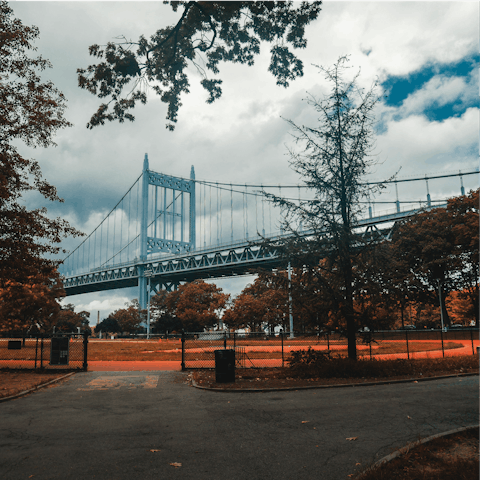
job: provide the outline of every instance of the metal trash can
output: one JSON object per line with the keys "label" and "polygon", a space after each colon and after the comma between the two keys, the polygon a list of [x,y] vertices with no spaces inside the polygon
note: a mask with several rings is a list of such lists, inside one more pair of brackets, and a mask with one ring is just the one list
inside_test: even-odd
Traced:
{"label": "metal trash can", "polygon": [[216,383],[222,383],[235,382],[235,350],[231,349],[225,349],[221,350],[214,350],[215,358],[215,363]]}

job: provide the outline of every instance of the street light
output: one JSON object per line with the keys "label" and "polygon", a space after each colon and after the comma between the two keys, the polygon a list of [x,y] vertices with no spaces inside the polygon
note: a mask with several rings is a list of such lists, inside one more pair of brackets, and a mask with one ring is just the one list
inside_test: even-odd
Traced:
{"label": "street light", "polygon": [[144,271],[144,276],[147,277],[148,281],[147,286],[147,339],[149,339],[150,333],[150,286],[151,278],[153,274],[153,270],[148,269]]}

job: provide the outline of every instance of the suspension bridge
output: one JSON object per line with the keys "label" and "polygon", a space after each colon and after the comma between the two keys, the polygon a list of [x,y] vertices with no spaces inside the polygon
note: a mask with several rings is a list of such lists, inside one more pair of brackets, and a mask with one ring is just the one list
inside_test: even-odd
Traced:
{"label": "suspension bridge", "polygon": [[[138,286],[138,297],[141,308],[146,308],[148,295],[161,289],[172,290],[180,283],[202,278],[215,278],[253,273],[260,268],[275,268],[280,266],[280,260],[276,253],[262,246],[262,238],[277,239],[287,234],[278,228],[285,213],[266,199],[264,192],[274,190],[281,196],[293,190],[297,196],[291,200],[305,201],[305,194],[299,185],[240,185],[196,180],[193,165],[189,178],[175,177],[151,171],[145,154],[142,173],[127,192],[86,239],[65,258],[59,269],[67,296],[92,292]],[[460,193],[464,196],[463,176],[479,172],[466,172],[456,174],[390,181],[395,187],[395,200],[384,202],[373,201],[365,203],[365,215],[358,223],[358,229],[367,231],[383,224],[391,227],[395,221],[411,216],[424,209],[446,206],[446,199],[432,200],[429,191],[429,181],[447,177],[460,176]],[[425,200],[399,200],[398,182],[426,181],[427,193]],[[394,212],[377,214],[374,209],[381,204],[393,204]]]}

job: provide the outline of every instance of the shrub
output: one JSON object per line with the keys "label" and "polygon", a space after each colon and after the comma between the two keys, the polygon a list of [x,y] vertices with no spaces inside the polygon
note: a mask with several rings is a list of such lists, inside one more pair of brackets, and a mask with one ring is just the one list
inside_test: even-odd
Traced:
{"label": "shrub", "polygon": [[403,375],[410,375],[416,373],[417,368],[415,362],[409,361],[404,359],[386,360],[373,360],[359,359],[355,361],[351,359],[337,355],[333,355],[329,352],[317,351],[310,348],[307,350],[299,350],[292,353],[288,360],[290,373],[299,378],[366,378],[387,377]]}

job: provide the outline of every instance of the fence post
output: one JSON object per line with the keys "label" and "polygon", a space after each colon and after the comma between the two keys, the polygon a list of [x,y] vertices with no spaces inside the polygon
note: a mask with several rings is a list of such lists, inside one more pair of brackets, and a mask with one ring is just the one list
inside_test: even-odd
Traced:
{"label": "fence post", "polygon": [[408,330],[405,330],[406,343],[407,351],[407,359],[411,358],[409,356],[409,352],[408,335]]}
{"label": "fence post", "polygon": [[184,371],[185,369],[185,333],[183,329],[182,330],[181,341],[182,347],[181,352],[181,370]]}
{"label": "fence post", "polygon": [[88,368],[88,331],[86,330],[85,329],[83,343],[84,349],[83,368],[86,371]]}
{"label": "fence post", "polygon": [[369,344],[370,356],[370,360],[372,360],[372,341],[370,341]]}
{"label": "fence post", "polygon": [[445,357],[444,350],[443,334],[443,329],[440,330],[441,336],[442,352],[443,358]]}
{"label": "fence post", "polygon": [[281,329],[280,328],[281,345],[282,363],[282,369],[284,366],[284,345],[283,334],[283,330]]}
{"label": "fence post", "polygon": [[44,343],[43,340],[43,336],[41,336],[41,346],[40,351],[41,349],[40,356],[40,369],[43,369],[43,347]]}
{"label": "fence post", "polygon": [[472,354],[475,355],[475,352],[473,338],[473,331],[474,330],[470,329],[471,340],[472,348]]}
{"label": "fence post", "polygon": [[37,366],[37,362],[38,348],[38,336],[36,337],[36,341],[35,358],[35,365],[34,367],[36,370]]}
{"label": "fence post", "polygon": [[224,349],[228,348],[227,347],[227,335],[225,330],[224,332]]}
{"label": "fence post", "polygon": [[233,340],[234,350],[236,347],[236,333],[234,330],[233,335]]}
{"label": "fence post", "polygon": [[330,350],[329,345],[329,337],[330,333],[331,332],[327,331],[327,348],[328,352]]}

